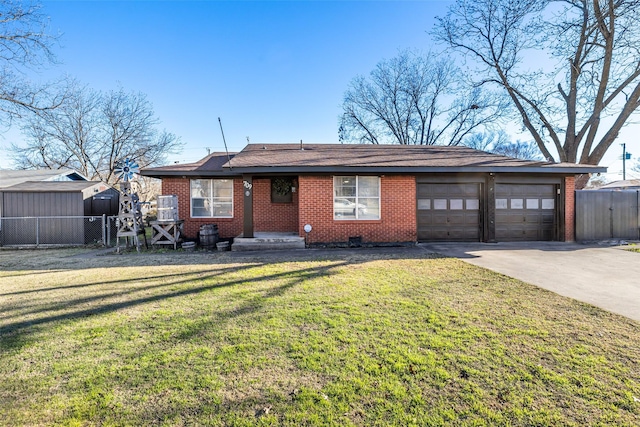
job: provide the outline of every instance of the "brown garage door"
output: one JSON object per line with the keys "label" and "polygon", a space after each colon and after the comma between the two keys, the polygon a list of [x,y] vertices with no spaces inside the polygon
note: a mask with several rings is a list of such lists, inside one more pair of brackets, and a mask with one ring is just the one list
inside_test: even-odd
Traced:
{"label": "brown garage door", "polygon": [[480,183],[461,183],[453,184],[431,183],[417,183],[417,212],[418,240],[423,241],[479,241],[481,237],[480,230]]}
{"label": "brown garage door", "polygon": [[496,184],[496,241],[545,241],[554,240],[555,235],[556,201],[556,186],[552,184]]}

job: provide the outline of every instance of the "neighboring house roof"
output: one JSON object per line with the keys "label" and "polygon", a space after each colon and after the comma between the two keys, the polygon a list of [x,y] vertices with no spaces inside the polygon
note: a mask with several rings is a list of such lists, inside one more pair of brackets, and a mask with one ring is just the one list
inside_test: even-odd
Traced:
{"label": "neighboring house roof", "polygon": [[43,169],[41,170],[0,170],[0,188],[8,187],[25,182],[30,181],[88,181],[88,179],[81,174],[73,170],[67,169]]}
{"label": "neighboring house roof", "polygon": [[621,180],[612,182],[602,186],[596,189],[640,189],[640,179],[633,179],[631,180]]}
{"label": "neighboring house roof", "polygon": [[[449,172],[523,172],[576,174],[606,172],[605,167],[564,163],[552,163],[523,160],[484,152],[461,146],[379,145],[351,144],[249,144],[229,161],[221,165],[214,163],[220,170],[237,175],[243,173],[355,173],[408,173]],[[213,174],[218,170],[208,169],[207,160],[210,156],[197,163],[142,170],[142,174],[150,176]]]}
{"label": "neighboring house roof", "polygon": [[64,181],[60,182],[44,181],[27,181],[8,187],[0,189],[0,192],[10,193],[11,192],[40,192],[44,193],[57,192],[79,192],[92,187],[96,187],[95,192],[101,192],[113,187],[99,181]]}

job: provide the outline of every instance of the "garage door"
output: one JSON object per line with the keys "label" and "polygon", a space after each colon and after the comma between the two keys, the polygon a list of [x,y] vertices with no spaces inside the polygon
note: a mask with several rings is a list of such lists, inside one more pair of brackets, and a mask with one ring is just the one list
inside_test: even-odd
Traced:
{"label": "garage door", "polygon": [[544,241],[553,240],[555,236],[556,200],[556,186],[552,184],[496,184],[496,241]]}
{"label": "garage door", "polygon": [[425,241],[479,241],[481,237],[480,230],[480,184],[474,183],[453,184],[431,183],[417,183],[417,212],[418,240]]}

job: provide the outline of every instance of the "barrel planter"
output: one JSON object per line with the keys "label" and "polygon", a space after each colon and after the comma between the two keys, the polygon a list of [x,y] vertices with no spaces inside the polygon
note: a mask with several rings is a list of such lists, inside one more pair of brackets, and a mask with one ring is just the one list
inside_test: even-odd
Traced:
{"label": "barrel planter", "polygon": [[230,250],[230,242],[228,241],[221,241],[216,244],[217,251],[226,251]]}
{"label": "barrel planter", "polygon": [[214,248],[219,239],[218,228],[216,224],[205,224],[200,226],[200,233],[199,231],[200,239],[200,245],[204,248],[210,249]]}
{"label": "barrel planter", "polygon": [[181,245],[182,249],[188,252],[193,252],[195,249],[195,242],[183,242]]}

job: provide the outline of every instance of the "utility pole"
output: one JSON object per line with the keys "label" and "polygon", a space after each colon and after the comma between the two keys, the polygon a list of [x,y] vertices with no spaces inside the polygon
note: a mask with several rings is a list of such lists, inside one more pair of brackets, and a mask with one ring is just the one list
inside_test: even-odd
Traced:
{"label": "utility pole", "polygon": [[626,160],[632,159],[631,158],[631,153],[627,153],[626,150],[626,143],[621,143],[622,148],[623,150],[622,154],[623,170],[622,169],[623,175],[623,180],[626,180]]}
{"label": "utility pole", "polygon": [[621,143],[623,151],[622,153],[623,171],[623,181],[626,180],[626,143]]}

